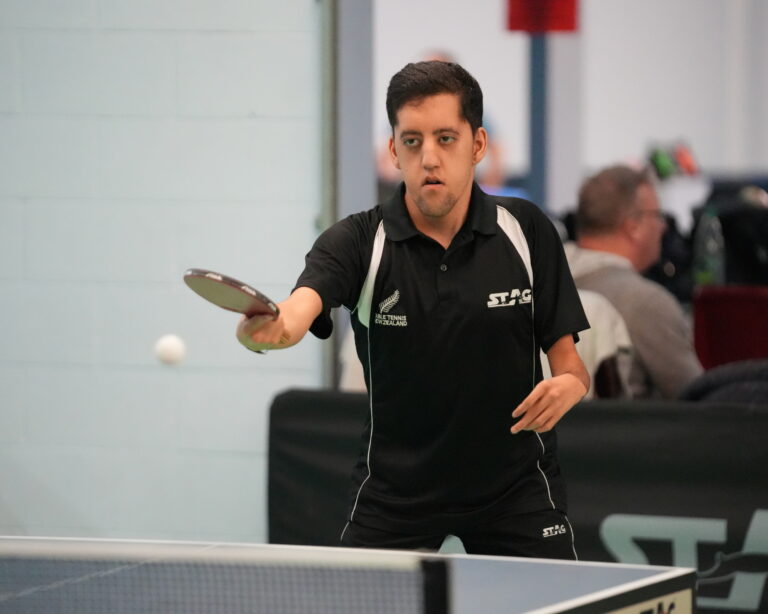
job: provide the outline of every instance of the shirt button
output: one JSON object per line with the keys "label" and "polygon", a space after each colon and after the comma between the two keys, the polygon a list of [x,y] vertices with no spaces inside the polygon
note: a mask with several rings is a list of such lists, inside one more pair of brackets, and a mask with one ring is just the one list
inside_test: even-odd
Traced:
{"label": "shirt button", "polygon": [[439,268],[443,272],[447,271],[448,268],[446,264],[441,264]]}

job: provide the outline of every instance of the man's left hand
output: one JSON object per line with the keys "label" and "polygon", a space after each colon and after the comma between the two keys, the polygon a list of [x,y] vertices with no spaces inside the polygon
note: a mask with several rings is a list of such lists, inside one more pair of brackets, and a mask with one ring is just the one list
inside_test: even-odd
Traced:
{"label": "man's left hand", "polygon": [[540,382],[512,413],[512,417],[520,419],[511,427],[511,431],[514,435],[523,430],[528,430],[540,433],[551,430],[557,423],[577,402],[583,398],[587,391],[582,381],[571,373],[566,373]]}

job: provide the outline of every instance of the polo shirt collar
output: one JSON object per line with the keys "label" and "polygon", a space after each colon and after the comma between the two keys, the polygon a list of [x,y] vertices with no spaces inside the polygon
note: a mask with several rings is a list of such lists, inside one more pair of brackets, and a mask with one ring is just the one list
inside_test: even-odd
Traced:
{"label": "polo shirt collar", "polygon": [[[388,238],[395,241],[402,241],[419,234],[408,213],[404,201],[405,184],[401,183],[387,202],[382,205],[382,213],[385,231]],[[468,228],[481,234],[491,235],[496,234],[497,224],[496,204],[491,196],[485,194],[475,181],[473,184],[467,220],[466,220],[461,230]]]}

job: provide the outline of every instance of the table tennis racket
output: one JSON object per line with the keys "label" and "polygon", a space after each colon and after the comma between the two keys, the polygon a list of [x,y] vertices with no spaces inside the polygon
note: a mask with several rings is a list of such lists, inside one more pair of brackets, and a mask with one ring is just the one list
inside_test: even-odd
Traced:
{"label": "table tennis racket", "polygon": [[205,269],[192,268],[187,270],[184,275],[184,282],[196,293],[210,302],[222,308],[245,315],[249,318],[258,315],[270,315],[274,318],[278,318],[279,310],[276,304],[263,294],[250,286],[231,277]]}
{"label": "table tennis racket", "polygon": [[[186,271],[184,275],[184,282],[197,294],[212,303],[224,309],[243,314],[248,318],[259,315],[271,317],[275,320],[279,315],[279,308],[273,301],[251,286],[233,278],[216,272],[204,269],[192,268]],[[280,341],[288,341],[288,336],[284,335]]]}

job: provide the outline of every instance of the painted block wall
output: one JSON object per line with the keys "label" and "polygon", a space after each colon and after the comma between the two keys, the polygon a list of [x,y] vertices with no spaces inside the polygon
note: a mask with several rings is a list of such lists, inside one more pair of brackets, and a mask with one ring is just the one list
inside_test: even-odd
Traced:
{"label": "painted block wall", "polygon": [[[237,316],[208,305],[185,288],[180,277],[188,266],[213,268],[248,281],[279,300],[290,291],[317,230],[319,207],[319,3],[313,0],[68,0],[1,0],[0,5],[0,534],[250,541],[266,541],[266,442],[268,405],[276,393],[292,386],[320,386],[320,343],[311,338],[286,354],[252,355],[234,340]],[[164,366],[153,355],[153,343],[165,332],[180,335],[187,344],[187,358],[178,366]]]}

